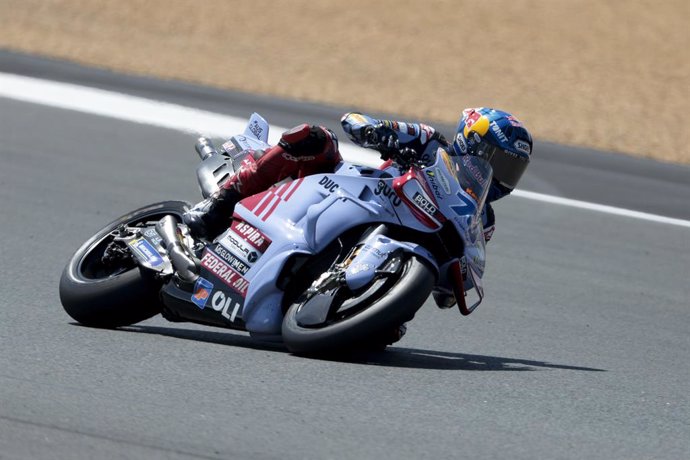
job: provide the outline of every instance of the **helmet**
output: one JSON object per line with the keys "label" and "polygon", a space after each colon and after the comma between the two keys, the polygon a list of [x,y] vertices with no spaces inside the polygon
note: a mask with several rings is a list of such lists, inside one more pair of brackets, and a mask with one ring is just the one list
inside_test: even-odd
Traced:
{"label": "helmet", "polygon": [[508,193],[514,189],[529,163],[533,144],[531,136],[518,119],[506,112],[489,108],[478,108],[476,109],[465,109],[458,125],[453,143],[453,149],[456,155],[475,155],[486,159],[492,165],[494,178]]}

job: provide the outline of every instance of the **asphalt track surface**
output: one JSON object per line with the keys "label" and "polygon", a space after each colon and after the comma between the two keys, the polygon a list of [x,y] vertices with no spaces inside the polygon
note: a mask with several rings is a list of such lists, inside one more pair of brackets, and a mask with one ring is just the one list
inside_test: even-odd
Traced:
{"label": "asphalt track surface", "polygon": [[[690,362],[690,229],[511,197],[496,204],[499,226],[488,252],[485,303],[469,318],[426,303],[410,326],[407,337],[386,352],[339,360],[319,360],[293,356],[279,346],[257,343],[242,333],[154,319],[126,328],[105,331],[78,326],[62,311],[56,290],[61,270],[75,249],[106,222],[143,204],[169,199],[196,200],[194,137],[178,132],[0,98],[0,232],[2,252],[0,314],[0,458],[244,458],[251,459],[354,458],[686,458],[690,452]],[[687,219],[689,215],[690,175],[688,168],[541,143],[542,148],[521,185],[528,190]],[[186,85],[116,75],[52,61],[0,52],[0,70],[82,83],[236,115],[258,109],[271,121],[286,126],[305,120],[333,124],[336,109],[256,98]]]}

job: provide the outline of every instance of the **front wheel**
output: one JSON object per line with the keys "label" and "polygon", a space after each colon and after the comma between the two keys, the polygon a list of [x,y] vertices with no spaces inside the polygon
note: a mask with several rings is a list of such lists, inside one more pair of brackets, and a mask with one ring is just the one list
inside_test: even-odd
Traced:
{"label": "front wheel", "polygon": [[142,277],[142,273],[134,260],[130,257],[127,248],[121,250],[122,257],[118,258],[117,263],[106,263],[103,256],[113,249],[111,245],[116,231],[123,226],[151,225],[167,215],[172,215],[180,218],[190,204],[179,201],[168,201],[150,205],[134,211],[110,223],[80,247],[65,268],[60,281],[59,290],[61,302],[66,312],[79,323],[89,326],[110,328],[133,324],[149,318],[159,313],[162,307],[158,296],[160,284],[149,277]]}
{"label": "front wheel", "polygon": [[[299,300],[289,308],[285,315],[282,325],[282,338],[287,348],[294,353],[319,353],[367,348],[380,345],[385,347],[386,343],[380,343],[381,339],[385,341],[391,330],[410,320],[428,297],[435,283],[435,274],[429,266],[415,255],[404,254],[399,261],[399,268],[388,276],[377,279],[366,289],[354,296],[345,285],[326,294]],[[309,312],[310,302],[328,302],[328,312],[325,318],[314,320],[314,314]]]}

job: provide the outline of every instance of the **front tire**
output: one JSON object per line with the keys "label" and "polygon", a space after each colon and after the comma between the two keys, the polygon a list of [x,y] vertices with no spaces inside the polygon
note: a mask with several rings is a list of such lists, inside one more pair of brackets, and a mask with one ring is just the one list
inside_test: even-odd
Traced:
{"label": "front tire", "polygon": [[167,215],[172,215],[181,220],[181,216],[189,206],[187,202],[175,201],[167,201],[150,205],[136,210],[110,223],[80,247],[65,268],[62,274],[59,287],[60,298],[64,309],[73,319],[84,325],[95,327],[111,328],[129,325],[142,321],[160,313],[162,306],[158,297],[160,286],[152,277],[145,277],[135,262],[117,267],[110,267],[103,264],[101,258],[112,238],[111,233],[123,225],[132,226],[141,223],[156,221]]}
{"label": "front tire", "polygon": [[428,297],[435,283],[435,274],[429,266],[415,255],[407,257],[399,271],[393,276],[397,277],[386,285],[386,291],[369,305],[349,316],[336,318],[323,325],[308,327],[301,325],[298,318],[299,310],[305,302],[294,303],[286,312],[282,325],[282,338],[288,350],[294,353],[323,353],[371,348],[371,344],[386,345],[378,342],[379,338],[390,335],[390,330],[410,320]]}

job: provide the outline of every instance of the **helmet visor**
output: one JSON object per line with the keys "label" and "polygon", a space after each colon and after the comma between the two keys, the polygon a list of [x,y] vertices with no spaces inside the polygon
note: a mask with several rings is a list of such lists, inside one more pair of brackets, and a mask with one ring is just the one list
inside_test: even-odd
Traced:
{"label": "helmet visor", "polygon": [[493,169],[495,179],[504,186],[510,189],[514,189],[529,164],[529,156],[508,151],[483,140],[477,147],[475,151],[476,155],[487,160],[491,165]]}

